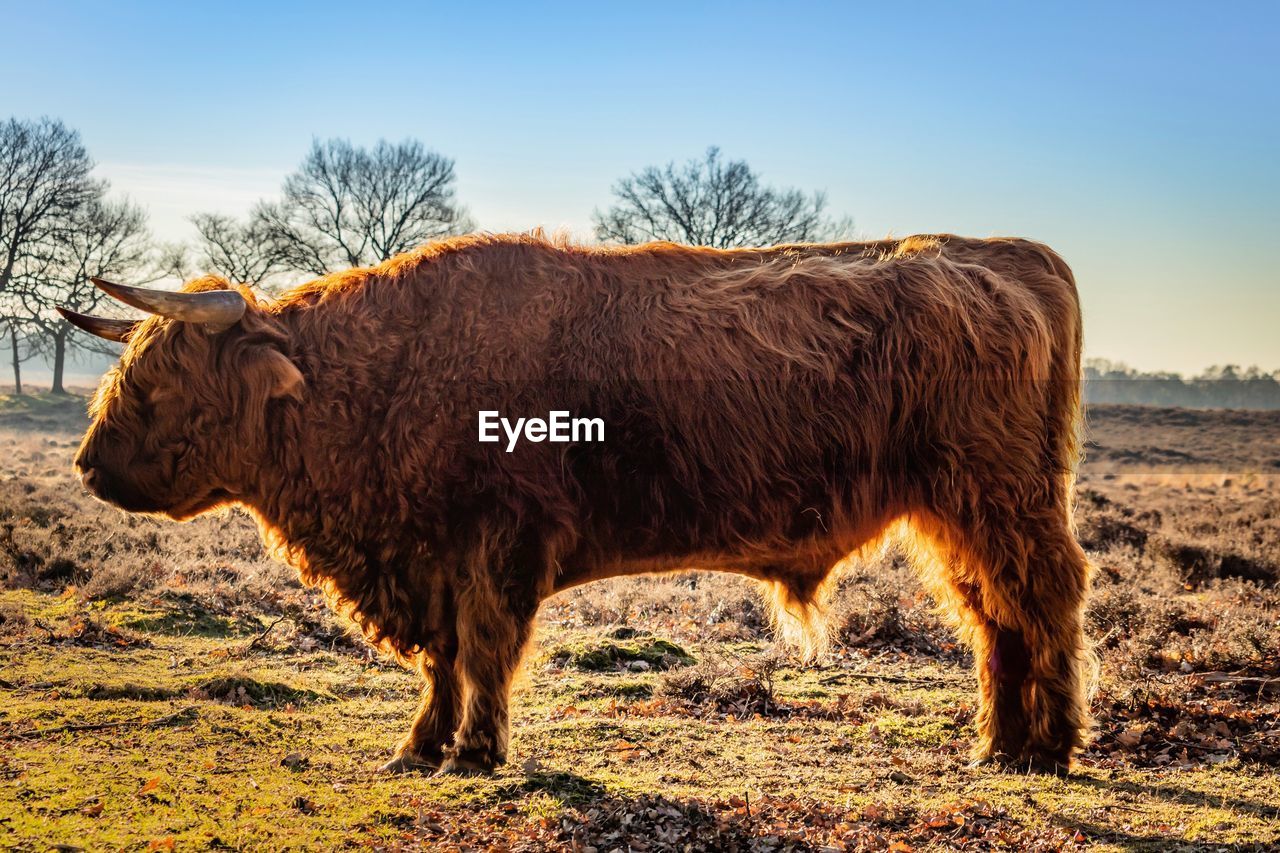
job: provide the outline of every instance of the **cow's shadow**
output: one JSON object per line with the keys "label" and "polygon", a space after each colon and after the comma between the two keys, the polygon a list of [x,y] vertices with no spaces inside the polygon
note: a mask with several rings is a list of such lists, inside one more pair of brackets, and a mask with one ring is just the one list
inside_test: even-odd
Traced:
{"label": "cow's shadow", "polygon": [[[624,824],[612,825],[642,801],[645,809],[655,809],[677,817],[686,840],[714,841],[714,849],[735,850],[753,849],[752,840],[769,832],[767,824],[754,825],[749,821],[725,821],[722,813],[696,800],[672,797],[658,791],[630,794],[611,793],[602,782],[567,771],[538,770],[505,780],[485,793],[480,799],[491,805],[515,800],[530,794],[543,793],[580,812],[590,811],[593,819],[568,831],[583,834],[583,840],[598,833],[624,830]],[[1225,793],[1207,794],[1170,783],[1150,784],[1128,780],[1109,780],[1074,772],[1064,778],[1069,782],[1107,792],[1124,792],[1148,801],[1157,800],[1192,806],[1214,805],[1270,820],[1280,819],[1279,806]],[[1176,836],[1158,832],[1125,831],[1080,819],[1077,815],[1054,814],[1049,821],[1071,831],[1079,830],[1092,842],[1106,841],[1128,850],[1160,850],[1181,842]],[[1233,851],[1264,849],[1265,842],[1224,844],[1212,841],[1212,848]]]}
{"label": "cow's shadow", "polygon": [[532,793],[546,793],[567,804],[586,804],[608,799],[606,787],[600,782],[571,772],[544,770],[524,773],[524,779],[514,779],[493,788],[483,799],[496,803],[509,801]]}
{"label": "cow's shadow", "polygon": [[[1280,806],[1236,796],[1224,792],[1209,794],[1173,784],[1147,784],[1130,780],[1107,780],[1088,775],[1074,773],[1067,777],[1070,782],[1108,792],[1124,792],[1148,801],[1157,800],[1189,806],[1202,806],[1212,805],[1269,820],[1280,820]],[[1082,820],[1078,817],[1054,814],[1051,819],[1060,826],[1081,832],[1092,842],[1106,841],[1128,850],[1163,850],[1175,846],[1199,847],[1204,846],[1223,851],[1242,851],[1272,849],[1266,841],[1225,843],[1215,841],[1185,842],[1167,833],[1118,832],[1114,828]]]}
{"label": "cow's shadow", "polygon": [[1071,776],[1071,780],[1094,788],[1112,791],[1121,791],[1148,799],[1159,799],[1180,804],[1196,806],[1215,805],[1272,820],[1280,820],[1280,805],[1260,802],[1231,795],[1225,792],[1216,792],[1209,794],[1171,784],[1154,785],[1127,780],[1105,780],[1090,776]]}
{"label": "cow's shadow", "polygon": [[[603,838],[613,842],[640,834],[663,832],[668,838],[648,838],[648,850],[712,850],[736,853],[761,849],[760,838],[777,835],[773,824],[737,817],[727,820],[725,812],[696,799],[680,798],[654,791],[633,794],[610,792],[598,781],[568,772],[537,771],[526,774],[523,779],[499,786],[489,796],[494,800],[508,800],[532,793],[543,792],[559,800],[565,805],[561,826],[564,840],[577,849],[600,845]],[[665,824],[632,823],[637,812],[660,815]],[[816,849],[805,842],[793,838],[785,849],[803,850]],[[774,849],[779,840],[772,836],[766,849]],[[577,813],[567,819],[570,808]]]}
{"label": "cow's shadow", "polygon": [[1111,828],[1075,819],[1069,821],[1063,820],[1061,824],[1082,833],[1090,844],[1105,843],[1130,851],[1199,850],[1203,849],[1230,853],[1275,850],[1268,842],[1248,842],[1226,843],[1208,840],[1186,841],[1168,833],[1155,832],[1144,834],[1129,832],[1118,832]]}

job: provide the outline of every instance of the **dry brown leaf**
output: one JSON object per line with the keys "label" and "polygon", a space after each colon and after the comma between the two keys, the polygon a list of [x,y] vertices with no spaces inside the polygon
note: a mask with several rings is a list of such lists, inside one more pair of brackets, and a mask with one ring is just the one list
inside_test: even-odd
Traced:
{"label": "dry brown leaf", "polygon": [[1116,742],[1125,747],[1131,748],[1138,745],[1142,740],[1144,732],[1142,728],[1134,726],[1126,729],[1116,735]]}

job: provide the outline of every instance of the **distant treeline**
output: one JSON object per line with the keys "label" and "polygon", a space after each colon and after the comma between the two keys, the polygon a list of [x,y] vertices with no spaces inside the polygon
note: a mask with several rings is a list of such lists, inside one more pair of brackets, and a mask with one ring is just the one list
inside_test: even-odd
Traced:
{"label": "distant treeline", "polygon": [[1191,378],[1169,372],[1141,372],[1123,364],[1103,359],[1087,359],[1084,366],[1085,382],[1085,399],[1087,403],[1112,403],[1193,408],[1280,409],[1280,371],[1266,372],[1255,366],[1243,369],[1234,365],[1214,366]]}

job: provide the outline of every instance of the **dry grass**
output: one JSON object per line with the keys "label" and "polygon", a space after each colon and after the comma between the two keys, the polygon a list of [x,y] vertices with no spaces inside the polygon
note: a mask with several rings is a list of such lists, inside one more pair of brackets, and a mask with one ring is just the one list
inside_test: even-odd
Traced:
{"label": "dry grass", "polygon": [[1098,407],[1090,414],[1093,447],[1082,481],[1078,529],[1098,568],[1088,624],[1100,659],[1096,739],[1066,780],[964,768],[973,714],[970,663],[901,558],[891,552],[843,577],[832,613],[836,643],[826,658],[805,667],[775,649],[765,607],[743,579],[706,573],[609,581],[565,593],[544,605],[540,635],[516,699],[514,763],[491,780],[386,779],[371,771],[407,724],[417,686],[411,676],[371,656],[288,571],[265,559],[251,524],[237,513],[181,525],[125,516],[85,498],[68,471],[83,402],[0,400],[0,735],[0,847],[180,845],[242,847],[505,845],[512,848],[777,849],[784,847],[1055,847],[1084,843],[1123,848],[1280,844],[1280,490],[1280,415]]}

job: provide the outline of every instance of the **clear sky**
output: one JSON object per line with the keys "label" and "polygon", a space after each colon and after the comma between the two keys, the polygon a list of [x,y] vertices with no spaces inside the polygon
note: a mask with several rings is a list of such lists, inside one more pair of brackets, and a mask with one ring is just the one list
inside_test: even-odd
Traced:
{"label": "clear sky", "polygon": [[242,215],[258,198],[272,196],[315,137],[345,137],[359,143],[415,137],[457,160],[459,197],[484,229],[521,230],[540,225],[589,234],[592,209],[608,204],[612,181],[639,167],[698,156],[711,143],[752,164],[770,183],[827,191],[832,212],[851,216],[863,237],[930,231],[1031,236],[1057,248],[1075,268],[1085,306],[1087,355],[1125,360],[1138,367],[1187,371],[1229,362],[1280,368],[1280,29],[1280,3],[839,3],[445,3],[38,3],[3,0],[4,46],[0,53],[0,116],[56,116],[78,129],[112,186],[149,208],[153,230],[165,240],[192,236],[185,217],[203,209]]}

